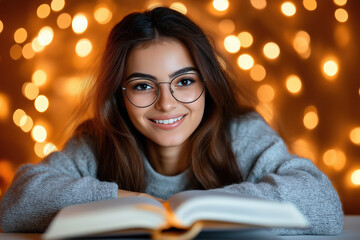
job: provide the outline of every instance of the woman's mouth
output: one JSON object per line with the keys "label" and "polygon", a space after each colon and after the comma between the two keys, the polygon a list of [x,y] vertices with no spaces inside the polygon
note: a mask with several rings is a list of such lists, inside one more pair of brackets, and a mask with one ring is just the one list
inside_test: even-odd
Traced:
{"label": "woman's mouth", "polygon": [[151,120],[158,124],[167,124],[165,125],[170,124],[172,124],[182,119],[185,115],[182,116],[177,118],[173,118],[161,120]]}
{"label": "woman's mouth", "polygon": [[179,126],[184,120],[186,116],[186,113],[185,115],[179,116],[170,117],[170,116],[167,118],[165,117],[161,119],[160,118],[156,119],[150,119],[151,123],[158,128],[165,130],[170,130],[175,128]]}

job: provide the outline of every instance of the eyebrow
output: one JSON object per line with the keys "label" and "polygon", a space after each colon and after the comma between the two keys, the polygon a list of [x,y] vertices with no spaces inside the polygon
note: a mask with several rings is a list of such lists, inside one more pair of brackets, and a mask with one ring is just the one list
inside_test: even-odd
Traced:
{"label": "eyebrow", "polygon": [[[146,74],[142,73],[136,72],[131,74],[124,80],[126,81],[133,78],[143,78],[150,79],[155,81],[158,79],[154,76],[149,74]],[[198,70],[196,68],[192,67],[186,67],[181,69],[180,69],[169,75],[169,76],[171,79],[177,76],[193,71],[198,72]]]}

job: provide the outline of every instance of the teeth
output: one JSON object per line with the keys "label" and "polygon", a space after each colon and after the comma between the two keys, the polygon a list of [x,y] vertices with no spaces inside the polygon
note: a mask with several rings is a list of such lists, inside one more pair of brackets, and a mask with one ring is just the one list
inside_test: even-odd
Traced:
{"label": "teeth", "polygon": [[171,124],[180,120],[185,116],[180,116],[182,117],[172,119],[162,120],[153,120],[158,124]]}

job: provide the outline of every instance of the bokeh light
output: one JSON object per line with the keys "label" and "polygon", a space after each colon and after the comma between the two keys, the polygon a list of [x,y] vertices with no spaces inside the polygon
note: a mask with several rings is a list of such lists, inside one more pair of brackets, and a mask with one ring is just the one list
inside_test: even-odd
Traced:
{"label": "bokeh light", "polygon": [[334,14],[337,21],[343,23],[347,21],[348,19],[348,14],[346,10],[341,8],[340,8],[336,10]]}
{"label": "bokeh light", "polygon": [[293,2],[288,1],[286,2],[284,2],[281,6],[281,10],[284,15],[289,17],[295,15],[296,11],[296,7]]}
{"label": "bokeh light", "polygon": [[46,143],[43,149],[43,153],[45,157],[46,156],[53,152],[57,151],[58,150],[56,146],[52,143]]}
{"label": "bokeh light", "polygon": [[304,112],[303,123],[306,129],[312,130],[318,126],[319,122],[319,118],[318,114],[317,109],[315,106],[310,106],[306,108]]}
{"label": "bokeh light", "polygon": [[353,128],[350,132],[349,137],[352,143],[357,144],[355,145],[360,145],[360,127],[355,127],[357,128]]}
{"label": "bokeh light", "polygon": [[8,118],[10,110],[10,101],[8,96],[2,93],[0,93],[0,120],[6,120]]}
{"label": "bokeh light", "polygon": [[186,15],[187,13],[187,8],[183,3],[179,2],[176,2],[172,3],[169,7],[172,9],[182,13],[182,14]]}
{"label": "bokeh light", "polygon": [[35,53],[37,52],[41,52],[45,47],[46,46],[41,45],[39,41],[38,37],[35,37],[31,43],[32,48]]}
{"label": "bokeh light", "polygon": [[34,126],[31,132],[31,135],[33,139],[37,142],[43,142],[45,141],[47,137],[47,133],[46,129],[42,126],[41,125],[37,125],[35,126]]}
{"label": "bokeh light", "polygon": [[260,64],[256,64],[251,68],[250,73],[250,78],[251,76],[252,80],[257,81],[261,81],[265,79],[266,75],[266,69]]}
{"label": "bokeh light", "polygon": [[323,69],[323,73],[324,73],[326,77],[328,77],[327,79],[331,80],[334,78],[331,78],[337,75],[339,68],[338,64],[336,60],[332,59],[333,60],[328,60],[324,62],[322,69]]}
{"label": "bokeh light", "polygon": [[246,48],[250,47],[253,43],[253,35],[252,37],[251,33],[245,31],[240,33],[239,33],[237,37],[239,38],[240,42],[242,47]]}
{"label": "bokeh light", "polygon": [[41,4],[37,9],[37,15],[38,17],[43,19],[44,18],[48,17],[50,14],[51,10],[49,5],[47,4]]}
{"label": "bokeh light", "polygon": [[30,59],[34,57],[35,53],[34,49],[33,51],[32,43],[28,43],[26,44],[25,44],[22,50],[22,54],[25,59]]}
{"label": "bokeh light", "polygon": [[23,117],[26,116],[26,112],[25,114],[24,110],[20,109],[18,109],[14,111],[13,116],[13,122],[18,126],[20,126],[20,122]]}
{"label": "bokeh light", "polygon": [[19,44],[24,42],[27,38],[27,32],[24,28],[20,28],[16,30],[14,34],[14,40],[16,43],[20,43]]}
{"label": "bokeh light", "polygon": [[231,53],[235,53],[239,51],[241,46],[240,41],[238,37],[234,35],[230,35],[226,37],[224,41],[224,45],[226,50]]}
{"label": "bokeh light", "polygon": [[267,84],[264,84],[260,86],[257,91],[257,96],[260,102],[266,103],[270,103],[274,99],[275,95],[275,91],[273,87],[271,85]]}
{"label": "bokeh light", "polygon": [[303,0],[303,5],[306,10],[310,11],[314,11],[317,7],[317,1],[315,0]]}
{"label": "bokeh light", "polygon": [[112,13],[107,5],[102,5],[102,4],[97,6],[94,12],[94,17],[96,21],[100,24],[107,24],[112,18]]}
{"label": "bokeh light", "polygon": [[3,23],[0,19],[0,33],[3,31],[4,27]]}
{"label": "bokeh light", "polygon": [[75,49],[76,53],[79,57],[85,57],[89,55],[91,53],[92,49],[92,45],[91,41],[85,38],[80,40],[79,40],[76,45]]}
{"label": "bokeh light", "polygon": [[81,13],[79,13],[75,15],[72,21],[72,27],[73,31],[77,34],[80,34],[85,32],[88,26],[88,21],[85,15]]}
{"label": "bokeh light", "polygon": [[300,78],[296,75],[291,75],[287,77],[286,82],[286,87],[289,92],[293,94],[299,94],[302,88],[302,82]]}
{"label": "bokeh light", "polygon": [[10,49],[10,56],[13,60],[17,60],[21,58],[22,54],[22,47],[18,44],[14,44]]}
{"label": "bokeh light", "polygon": [[280,49],[278,45],[276,43],[272,42],[269,42],[265,44],[263,48],[263,52],[266,58],[270,59],[272,60],[277,58],[280,54]]}
{"label": "bokeh light", "polygon": [[213,7],[218,11],[224,11],[228,9],[229,5],[229,1],[227,0],[213,0]]}
{"label": "bokeh light", "polygon": [[20,127],[24,132],[28,132],[32,129],[33,125],[33,121],[31,117],[27,115],[24,115],[20,120]]}
{"label": "bokeh light", "polygon": [[22,92],[25,97],[30,100],[33,100],[38,96],[39,92],[39,88],[35,83],[31,82],[25,82],[22,87]]}
{"label": "bokeh light", "polygon": [[56,12],[60,11],[64,8],[65,4],[65,0],[52,0],[51,5],[51,9]]}
{"label": "bokeh light", "polygon": [[305,58],[309,57],[310,49],[310,36],[307,32],[303,31],[298,31],[295,36],[293,42],[293,46],[295,50],[298,54],[304,58]]}
{"label": "bokeh light", "polygon": [[344,6],[347,2],[347,0],[333,0],[336,5],[340,6]]}
{"label": "bokeh light", "polygon": [[267,1],[265,0],[250,0],[251,5],[256,9],[260,10],[264,10],[262,9],[266,8],[267,4]]}
{"label": "bokeh light", "polygon": [[354,171],[353,172],[351,175],[351,182],[355,185],[359,186],[360,184],[360,169],[358,169]]}
{"label": "bokeh light", "polygon": [[237,62],[238,66],[242,69],[244,70],[248,70],[252,68],[254,64],[254,60],[252,56],[248,54],[242,54],[238,57]]}
{"label": "bokeh light", "polygon": [[38,36],[38,40],[40,44],[40,45],[45,46],[49,45],[52,41],[54,36],[54,33],[52,28],[48,26],[44,26],[39,32]]}
{"label": "bokeh light", "polygon": [[62,13],[58,16],[57,20],[57,24],[60,29],[65,29],[71,26],[72,22],[72,18],[71,18],[70,14],[66,13]]}
{"label": "bokeh light", "polygon": [[49,101],[47,97],[43,95],[40,95],[35,99],[34,104],[34,105],[37,111],[41,112],[45,112],[48,109],[49,105]]}
{"label": "bokeh light", "polygon": [[41,86],[45,84],[47,80],[47,74],[44,70],[40,69],[36,70],[32,75],[32,82],[36,84],[37,86]]}
{"label": "bokeh light", "polygon": [[226,34],[231,34],[235,29],[235,25],[234,21],[233,21],[230,19],[224,19],[219,22],[218,26],[221,31]]}
{"label": "bokeh light", "polygon": [[338,171],[344,168],[347,159],[345,154],[342,150],[335,148],[334,149],[330,149],[326,151],[323,155],[323,160],[326,165],[333,168]]}

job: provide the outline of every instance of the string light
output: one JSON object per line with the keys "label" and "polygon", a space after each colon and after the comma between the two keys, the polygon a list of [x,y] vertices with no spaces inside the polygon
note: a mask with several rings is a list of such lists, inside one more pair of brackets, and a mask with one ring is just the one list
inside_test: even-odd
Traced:
{"label": "string light", "polygon": [[37,9],[37,15],[38,17],[43,19],[48,17],[50,14],[51,10],[49,5],[47,4],[44,4],[40,5]]}
{"label": "string light", "polygon": [[347,2],[347,0],[334,0],[334,3],[339,6],[344,6]]}
{"label": "string light", "polygon": [[106,24],[110,21],[112,17],[112,13],[106,5],[102,5],[102,4],[97,6],[95,11],[94,12],[94,17],[96,21],[100,24]]}
{"label": "string light", "polygon": [[[352,143],[357,144],[355,145],[360,145],[360,127],[355,127],[357,128],[353,128],[350,132],[349,137]],[[359,93],[360,95],[360,91],[359,89]]]}
{"label": "string light", "polygon": [[39,89],[37,85],[35,83],[31,82],[27,82],[23,84],[22,88],[22,92],[25,97],[30,100],[34,100],[38,95],[39,93]]}
{"label": "string light", "polygon": [[32,48],[35,53],[38,52],[42,52],[40,51],[44,50],[45,46],[41,45],[38,38],[39,37],[35,37],[31,43]]}
{"label": "string light", "polygon": [[81,13],[75,15],[72,21],[72,27],[73,31],[77,34],[81,34],[81,33],[85,32],[88,26],[88,21],[85,15]]}
{"label": "string light", "polygon": [[252,56],[248,54],[243,54],[239,56],[237,60],[237,63],[240,68],[244,70],[248,70],[252,68],[254,64],[254,60]]}
{"label": "string light", "polygon": [[274,100],[275,95],[275,91],[272,86],[271,86],[268,84],[264,84],[260,86],[257,91],[257,96],[259,100],[260,101],[264,103],[269,103]]}
{"label": "string light", "polygon": [[40,95],[35,99],[34,104],[34,105],[37,111],[41,112],[45,112],[48,109],[49,105],[49,101],[47,97],[43,95]]}
{"label": "string light", "polygon": [[18,109],[14,111],[13,115],[13,119],[14,123],[18,126],[20,126],[20,121],[24,115],[25,116],[26,116],[26,112],[25,114],[24,110],[20,109]]}
{"label": "string light", "polygon": [[301,80],[298,76],[294,75],[291,75],[287,77],[286,82],[286,87],[289,92],[293,94],[299,94],[301,90],[302,86],[302,84]]}
{"label": "string light", "polygon": [[51,5],[51,9],[56,12],[60,11],[64,8],[65,4],[65,1],[63,0],[52,0]]}
{"label": "string light", "polygon": [[360,184],[360,169],[358,169],[354,171],[351,175],[351,181],[354,185],[359,186]]}
{"label": "string light", "polygon": [[253,42],[253,38],[251,34],[251,33],[245,31],[240,33],[239,33],[237,37],[239,38],[240,42],[242,47],[247,48],[251,46]]}
{"label": "string light", "polygon": [[47,80],[47,75],[45,71],[41,69],[39,69],[35,71],[32,76],[32,82],[36,84],[37,86],[41,86],[45,84]]}
{"label": "string light", "polygon": [[27,32],[24,28],[20,28],[16,30],[14,34],[14,39],[16,43],[20,43],[19,44],[24,42],[27,38]]}
{"label": "string light", "polygon": [[344,167],[346,163],[346,156],[344,152],[342,150],[338,149],[328,149],[323,155],[323,160],[326,165],[332,167],[336,170],[339,171],[344,168]]}
{"label": "string light", "polygon": [[289,2],[284,2],[281,6],[281,10],[284,15],[290,17],[294,15],[295,15],[296,11],[296,5],[295,7],[294,3],[287,1]]}
{"label": "string light", "polygon": [[251,4],[255,9],[262,10],[267,6],[267,1],[265,0],[251,0],[250,2]]}
{"label": "string light", "polygon": [[235,23],[230,19],[225,19],[221,21],[220,21],[218,25],[219,29],[224,33],[227,34],[232,34],[230,33],[234,32],[235,28]]}
{"label": "string light", "polygon": [[338,73],[338,69],[339,69],[337,61],[334,59],[329,59],[331,60],[326,60],[323,65],[323,72],[325,76],[329,80],[333,80],[337,73]]}
{"label": "string light", "polygon": [[22,50],[22,54],[25,59],[30,59],[34,57],[35,53],[32,46],[32,43],[29,43],[25,44]]}
{"label": "string light", "polygon": [[20,45],[16,44],[14,44],[10,49],[10,56],[13,60],[17,60],[21,58],[22,54],[22,47]]}
{"label": "string light", "polygon": [[45,141],[47,137],[47,133],[46,129],[42,126],[41,125],[38,125],[34,126],[31,132],[32,138],[37,142],[43,142]]}
{"label": "string light", "polygon": [[241,46],[240,41],[238,37],[234,35],[230,35],[226,37],[224,41],[224,45],[226,50],[231,53],[235,53],[239,51]]}
{"label": "string light", "polygon": [[172,3],[169,7],[174,10],[178,11],[185,15],[187,14],[187,8],[183,3],[179,2],[174,2],[176,3]]}
{"label": "string light", "polygon": [[72,19],[70,15],[67,13],[62,13],[58,16],[57,20],[57,24],[60,29],[64,29],[68,28],[71,24],[72,23]]}
{"label": "string light", "polygon": [[346,10],[341,8],[340,8],[336,10],[334,14],[337,21],[341,23],[343,23],[347,21],[348,19],[348,14]]}
{"label": "string light", "polygon": [[303,123],[306,129],[312,130],[318,126],[319,120],[318,114],[317,112],[317,108],[314,106],[310,106],[305,109],[304,114]]}
{"label": "string light", "polygon": [[306,10],[310,11],[314,11],[317,7],[317,1],[315,0],[303,0],[303,5]]}
{"label": "string light", "polygon": [[79,40],[77,44],[76,45],[75,49],[76,53],[79,57],[85,57],[89,55],[92,50],[92,45],[91,41],[85,38],[80,40]]}
{"label": "string light", "polygon": [[20,127],[24,132],[28,132],[32,129],[33,125],[33,121],[31,117],[27,115],[24,115],[20,120]]}
{"label": "string light", "polygon": [[250,73],[250,77],[253,79],[251,80],[258,81],[262,81],[266,76],[266,69],[260,64],[256,64],[251,68]]}
{"label": "string light", "polygon": [[216,10],[221,12],[227,10],[229,6],[229,1],[227,0],[213,0],[213,6]]}
{"label": "string light", "polygon": [[263,52],[266,58],[270,59],[271,60],[275,59],[279,56],[280,52],[280,48],[279,47],[276,43],[272,42],[269,42],[265,44],[263,48]]}
{"label": "string light", "polygon": [[293,46],[295,50],[300,56],[304,58],[308,58],[310,54],[310,36],[307,32],[303,31],[298,31],[295,36],[293,42]]}
{"label": "string light", "polygon": [[38,40],[40,44],[40,45],[45,46],[49,45],[52,41],[54,36],[54,33],[52,28],[48,26],[44,26],[39,32],[38,36]]}

